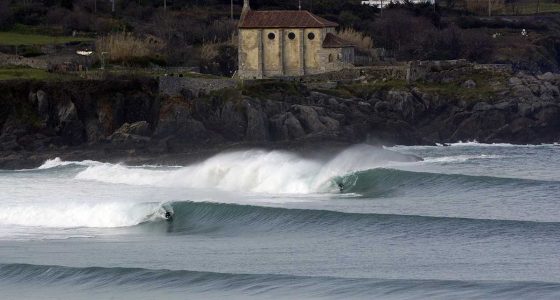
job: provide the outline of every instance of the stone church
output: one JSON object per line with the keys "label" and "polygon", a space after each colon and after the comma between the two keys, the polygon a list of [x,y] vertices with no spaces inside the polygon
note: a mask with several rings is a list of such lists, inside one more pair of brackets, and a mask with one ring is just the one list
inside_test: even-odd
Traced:
{"label": "stone church", "polygon": [[338,37],[335,30],[338,24],[327,20],[304,10],[292,11],[255,11],[250,9],[249,0],[244,0],[244,4],[239,25],[239,60],[238,77],[245,79],[258,79],[274,77],[297,76],[322,73],[339,70],[353,66],[355,56],[354,45]]}

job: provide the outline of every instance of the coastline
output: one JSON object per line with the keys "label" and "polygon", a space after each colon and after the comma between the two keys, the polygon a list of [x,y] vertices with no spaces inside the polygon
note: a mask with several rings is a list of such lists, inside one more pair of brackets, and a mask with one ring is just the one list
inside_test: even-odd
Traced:
{"label": "coastline", "polygon": [[185,86],[178,95],[171,96],[160,93],[157,80],[146,78],[124,78],[112,80],[53,82],[29,81],[3,81],[0,85],[0,169],[19,169],[37,167],[47,160],[59,157],[64,160],[97,160],[107,162],[120,162],[133,165],[150,164],[188,164],[224,151],[251,148],[288,150],[300,153],[331,152],[355,144],[386,145],[433,145],[475,140],[481,143],[550,144],[560,142],[560,74],[533,75],[456,70],[432,74],[431,80],[410,84],[398,81],[363,81],[350,83],[340,82],[328,88],[319,88],[294,82],[265,80],[208,92],[196,87]]}

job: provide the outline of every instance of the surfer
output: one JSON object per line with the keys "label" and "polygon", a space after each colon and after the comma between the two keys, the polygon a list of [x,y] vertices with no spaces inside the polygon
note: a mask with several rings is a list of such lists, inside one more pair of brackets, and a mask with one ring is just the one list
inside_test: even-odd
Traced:
{"label": "surfer", "polygon": [[343,192],[344,190],[344,186],[342,182],[339,182],[338,185],[340,192]]}
{"label": "surfer", "polygon": [[167,211],[166,211],[164,216],[165,218],[168,222],[172,222],[173,220],[173,216],[171,212]]}

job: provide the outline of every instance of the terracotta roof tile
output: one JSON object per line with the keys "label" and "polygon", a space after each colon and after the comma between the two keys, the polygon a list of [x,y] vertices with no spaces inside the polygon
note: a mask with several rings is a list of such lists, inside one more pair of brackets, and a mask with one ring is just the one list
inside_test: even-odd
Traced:
{"label": "terracotta roof tile", "polygon": [[350,42],[343,39],[331,33],[327,33],[322,46],[324,48],[336,48],[351,47],[355,47],[355,45]]}
{"label": "terracotta roof tile", "polygon": [[257,11],[249,10],[239,23],[239,28],[313,28],[338,27],[337,23],[329,21],[304,10],[300,11]]}

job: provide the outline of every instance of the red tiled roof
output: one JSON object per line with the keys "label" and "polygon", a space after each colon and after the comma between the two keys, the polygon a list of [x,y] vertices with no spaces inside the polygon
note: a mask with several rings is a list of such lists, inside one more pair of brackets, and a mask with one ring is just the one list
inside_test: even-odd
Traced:
{"label": "red tiled roof", "polygon": [[313,28],[338,27],[337,23],[329,21],[304,10],[300,11],[257,11],[249,10],[239,23],[239,28]]}
{"label": "red tiled roof", "polygon": [[338,48],[351,47],[355,47],[355,45],[350,42],[343,39],[331,33],[327,33],[322,45],[323,48]]}

